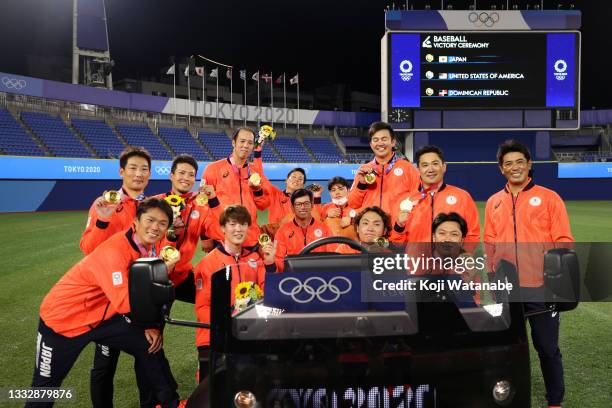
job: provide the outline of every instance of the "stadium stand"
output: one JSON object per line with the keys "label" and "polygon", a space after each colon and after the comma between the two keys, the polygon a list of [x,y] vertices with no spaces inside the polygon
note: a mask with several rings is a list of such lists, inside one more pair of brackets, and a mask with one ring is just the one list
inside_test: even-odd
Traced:
{"label": "stadium stand", "polygon": [[176,154],[186,153],[192,155],[197,161],[210,161],[211,157],[202,148],[186,129],[182,128],[159,128],[159,133],[161,137],[170,147]]}
{"label": "stadium stand", "polygon": [[107,123],[101,120],[72,119],[71,122],[74,127],[93,149],[99,158],[117,158],[125,147]]}
{"label": "stadium stand", "polygon": [[45,153],[35,141],[6,109],[0,109],[0,153],[3,154],[25,156],[45,156]]}
{"label": "stadium stand", "polygon": [[322,163],[338,163],[344,160],[344,157],[339,150],[337,146],[332,143],[328,138],[324,138],[304,137],[304,143],[312,152],[317,160]]}
{"label": "stadium stand", "polygon": [[312,162],[313,160],[305,149],[298,140],[292,137],[284,136],[279,136],[274,140],[273,144],[277,149],[284,159],[288,162],[293,162],[297,163],[304,162]]}
{"label": "stadium stand", "polygon": [[268,144],[264,144],[264,146],[262,152],[263,161],[268,163],[273,162],[282,162],[283,160],[277,156],[272,147]]}
{"label": "stadium stand", "polygon": [[148,127],[144,126],[124,125],[117,125],[117,129],[130,145],[137,146],[143,146],[149,151],[153,159],[160,160],[172,160],[172,155],[162,144]]}
{"label": "stadium stand", "polygon": [[205,146],[214,157],[215,160],[219,160],[223,158],[228,157],[232,151],[232,147],[231,140],[223,133],[211,133],[200,131],[198,134],[198,138],[202,144],[206,145]]}
{"label": "stadium stand", "polygon": [[44,113],[34,112],[21,112],[21,118],[28,127],[40,138],[50,151],[52,155],[60,157],[70,157],[89,158],[93,157],[92,155],[73,132],[71,131],[60,117]]}

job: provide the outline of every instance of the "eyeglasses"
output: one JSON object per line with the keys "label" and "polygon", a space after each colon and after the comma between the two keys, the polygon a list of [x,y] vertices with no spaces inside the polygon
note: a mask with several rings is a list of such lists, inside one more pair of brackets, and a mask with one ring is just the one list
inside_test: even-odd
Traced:
{"label": "eyeglasses", "polygon": [[311,207],[312,203],[310,201],[307,201],[303,202],[296,202],[293,204],[295,208],[307,208]]}

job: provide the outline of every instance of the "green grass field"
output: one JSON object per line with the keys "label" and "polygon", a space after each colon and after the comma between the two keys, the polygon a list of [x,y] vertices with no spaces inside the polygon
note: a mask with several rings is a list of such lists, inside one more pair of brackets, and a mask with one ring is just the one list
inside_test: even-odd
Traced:
{"label": "green grass field", "polygon": [[[58,212],[52,213],[9,214],[0,215],[0,234],[3,238],[0,248],[1,275],[0,300],[0,389],[27,387],[30,383],[33,369],[39,305],[43,297],[68,268],[81,258],[78,242],[86,220],[86,212]],[[567,393],[565,407],[607,408],[612,406],[612,303],[582,303],[576,310],[562,315],[561,346],[564,360]],[[166,352],[179,385],[179,392],[184,398],[189,395],[196,384],[195,374],[197,366],[193,329],[167,326],[164,340]],[[612,243],[612,202],[567,202],[575,240],[583,242],[595,241]],[[92,365],[93,349],[91,344],[81,355],[63,385],[76,390],[77,402],[59,403],[56,406],[77,407],[89,407],[89,371]],[[115,407],[138,407],[138,395],[134,378],[132,357],[122,355],[115,379]],[[533,407],[545,407],[544,392],[537,357],[532,349],[532,380]],[[193,319],[192,306],[177,302],[172,312],[177,318]],[[1,395],[0,405],[8,404]],[[479,203],[482,217],[484,203]]]}

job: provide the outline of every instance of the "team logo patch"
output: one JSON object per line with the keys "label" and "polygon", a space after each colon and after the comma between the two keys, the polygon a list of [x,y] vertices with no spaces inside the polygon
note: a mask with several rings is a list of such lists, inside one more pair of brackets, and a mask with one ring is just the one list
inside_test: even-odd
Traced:
{"label": "team logo patch", "polygon": [[351,209],[349,213],[349,215],[352,219],[353,218],[355,217],[357,213],[355,209]]}
{"label": "team logo patch", "polygon": [[529,200],[529,204],[532,206],[537,206],[541,205],[542,201],[539,197],[535,196]]}
{"label": "team logo patch", "polygon": [[200,216],[200,214],[198,210],[194,210],[194,212],[193,210],[190,216],[193,219],[198,219]]}
{"label": "team logo patch", "polygon": [[230,173],[228,172],[230,171],[225,171],[222,175],[223,179],[224,178],[228,177]]}
{"label": "team logo patch", "polygon": [[114,286],[118,286],[123,284],[123,277],[121,272],[113,272],[112,275],[112,281]]}
{"label": "team logo patch", "polygon": [[323,234],[322,230],[320,229],[316,229],[314,232],[315,237],[320,238]]}
{"label": "team logo patch", "polygon": [[453,195],[449,195],[446,199],[446,203],[449,205],[455,205],[457,202],[457,198]]}
{"label": "team logo patch", "polygon": [[197,290],[201,290],[203,289],[203,285],[202,280],[203,279],[199,278],[197,279],[196,280],[196,288]]}
{"label": "team logo patch", "polygon": [[403,169],[401,168],[395,168],[393,172],[395,174],[393,175],[399,176],[403,175]]}
{"label": "team logo patch", "polygon": [[247,263],[250,267],[255,269],[256,267],[257,269],[257,263],[255,259],[248,259]]}
{"label": "team logo patch", "polygon": [[291,231],[288,237],[290,240],[295,234],[295,232],[293,231]]}

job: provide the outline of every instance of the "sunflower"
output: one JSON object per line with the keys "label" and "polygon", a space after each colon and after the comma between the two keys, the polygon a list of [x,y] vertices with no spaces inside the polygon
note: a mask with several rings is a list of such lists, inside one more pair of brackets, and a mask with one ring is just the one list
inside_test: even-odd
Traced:
{"label": "sunflower", "polygon": [[260,299],[263,298],[263,292],[259,285],[258,284],[254,284],[254,290],[256,295],[256,299]]}
{"label": "sunflower", "polygon": [[238,299],[245,299],[250,297],[251,288],[252,286],[252,282],[241,282],[236,286],[235,291],[235,298]]}
{"label": "sunflower", "polygon": [[175,207],[178,206],[182,205],[184,201],[184,199],[177,195],[173,195],[166,196],[165,200],[168,204]]}

